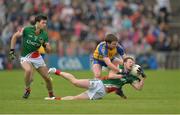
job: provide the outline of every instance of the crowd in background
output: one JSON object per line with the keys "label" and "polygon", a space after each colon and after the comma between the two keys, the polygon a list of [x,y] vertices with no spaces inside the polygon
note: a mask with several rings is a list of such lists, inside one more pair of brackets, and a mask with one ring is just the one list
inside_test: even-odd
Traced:
{"label": "crowd in background", "polygon": [[[143,63],[143,61],[150,61],[152,67],[156,68],[157,67],[156,63],[157,55],[154,59],[153,52],[159,52],[180,51],[180,43],[179,36],[175,33],[169,33],[169,27],[168,25],[171,20],[171,9],[170,5],[169,0],[157,0],[155,5],[150,5],[144,4],[144,0],[0,0],[0,56],[6,58],[8,54],[9,48],[10,39],[14,32],[15,32],[20,28],[28,25],[33,19],[35,15],[39,13],[45,13],[48,17],[48,28],[49,40],[53,49],[53,53],[56,53],[60,56],[68,56],[87,55],[91,54],[98,43],[103,40],[105,35],[109,33],[114,33],[119,39],[119,43],[122,44],[125,49],[127,54],[136,55],[138,61]],[[16,51],[21,51],[21,40],[18,40],[16,47]],[[158,59],[163,60],[163,55],[160,55]]]}

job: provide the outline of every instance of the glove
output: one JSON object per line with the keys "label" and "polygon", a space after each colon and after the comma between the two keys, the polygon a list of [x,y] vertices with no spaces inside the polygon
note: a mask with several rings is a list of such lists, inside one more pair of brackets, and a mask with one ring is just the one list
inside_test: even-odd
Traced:
{"label": "glove", "polygon": [[137,70],[139,75],[141,75],[144,79],[146,76],[142,68],[140,67],[139,66],[138,70]]}
{"label": "glove", "polygon": [[14,60],[16,57],[14,49],[11,49],[9,53],[9,59]]}

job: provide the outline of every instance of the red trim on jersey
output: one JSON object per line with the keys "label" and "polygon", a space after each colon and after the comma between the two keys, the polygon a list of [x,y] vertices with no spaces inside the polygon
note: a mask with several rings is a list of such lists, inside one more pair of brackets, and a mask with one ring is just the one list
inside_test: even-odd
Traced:
{"label": "red trim on jersey", "polygon": [[[112,87],[106,87],[106,92],[109,93],[113,92],[117,90],[117,87],[116,87],[110,86]],[[108,76],[105,76],[101,77],[101,80],[107,80],[108,78]]]}
{"label": "red trim on jersey", "polygon": [[109,93],[113,92],[117,90],[117,87],[106,87],[106,92]]}
{"label": "red trim on jersey", "polygon": [[31,54],[31,58],[36,58],[40,56],[40,54],[37,50],[36,52],[34,52]]}

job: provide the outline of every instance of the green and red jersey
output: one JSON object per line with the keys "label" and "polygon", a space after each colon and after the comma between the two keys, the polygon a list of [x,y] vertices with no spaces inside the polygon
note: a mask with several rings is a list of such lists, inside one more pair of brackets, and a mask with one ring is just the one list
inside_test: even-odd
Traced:
{"label": "green and red jersey", "polygon": [[23,57],[33,52],[37,51],[40,46],[47,42],[48,42],[48,35],[46,31],[45,30],[41,30],[40,34],[38,35],[35,34],[35,30],[36,30],[35,26],[28,26],[24,28],[22,34],[23,39],[22,40],[22,49],[21,56],[23,56]]}
{"label": "green and red jersey", "polygon": [[[106,79],[102,80],[102,81],[104,85],[108,91],[109,93],[118,89],[119,87],[120,89],[123,85],[128,84],[133,84],[133,82],[140,81],[140,79],[136,76],[134,76],[130,74],[124,72],[120,73],[124,76],[123,77],[119,79],[120,78],[114,79]],[[124,67],[122,66],[119,68],[124,69]]]}

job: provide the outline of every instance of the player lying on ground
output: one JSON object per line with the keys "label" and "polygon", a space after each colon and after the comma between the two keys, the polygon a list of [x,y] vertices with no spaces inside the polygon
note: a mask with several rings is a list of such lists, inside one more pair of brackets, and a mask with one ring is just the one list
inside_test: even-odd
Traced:
{"label": "player lying on ground", "polygon": [[[100,99],[107,94],[116,90],[126,84],[131,84],[135,89],[140,90],[141,90],[144,84],[145,75],[144,74],[141,68],[138,69],[138,75],[140,76],[134,76],[130,74],[130,72],[134,64],[134,59],[130,57],[126,57],[124,60],[124,70],[128,71],[127,72],[126,74],[125,72],[122,74],[123,73],[115,74],[112,70],[109,74],[109,79],[100,80],[98,79],[80,79],[74,78],[76,77],[71,74],[66,72],[62,72],[59,70],[54,69],[56,68],[50,68],[49,71],[50,73],[54,73],[64,78],[69,81],[77,87],[84,88],[88,90],[76,96],[70,96],[62,97],[61,100],[72,100],[85,99],[89,100]],[[44,99],[49,100],[54,100],[51,98],[47,97]]]}

